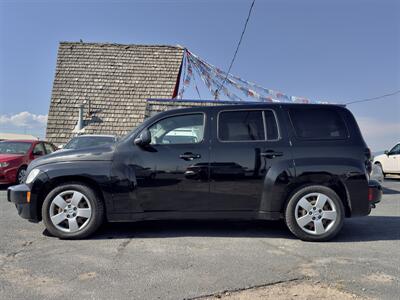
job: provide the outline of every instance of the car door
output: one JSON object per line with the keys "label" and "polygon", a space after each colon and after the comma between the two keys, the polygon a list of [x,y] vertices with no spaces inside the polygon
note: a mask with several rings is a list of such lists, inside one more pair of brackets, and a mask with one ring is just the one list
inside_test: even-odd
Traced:
{"label": "car door", "polygon": [[220,110],[214,117],[216,124],[212,139],[212,150],[210,156],[210,190],[212,206],[215,210],[234,211],[257,211],[262,210],[262,202],[267,174],[273,181],[279,175],[278,168],[271,168],[278,165],[281,161],[290,157],[287,139],[283,139],[277,121],[277,115],[274,109],[261,109]]}
{"label": "car door", "polygon": [[400,173],[400,143],[396,145],[388,152],[387,157],[385,161],[384,171],[388,173]]}
{"label": "car door", "polygon": [[209,161],[209,144],[207,116],[205,112],[197,112],[168,116],[160,119],[147,127],[151,134],[151,144],[145,147],[137,146],[133,154],[135,163],[133,167],[137,183],[137,198],[140,205],[140,210],[145,212],[164,211],[199,211],[204,210],[209,193],[208,165]]}

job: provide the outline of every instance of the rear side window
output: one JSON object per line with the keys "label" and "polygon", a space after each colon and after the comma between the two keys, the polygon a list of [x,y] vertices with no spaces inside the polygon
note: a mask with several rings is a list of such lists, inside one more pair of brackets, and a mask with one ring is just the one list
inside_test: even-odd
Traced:
{"label": "rear side window", "polygon": [[260,141],[265,140],[265,135],[264,124],[263,120],[262,111],[231,111],[227,112],[222,112],[219,114],[218,127],[218,136],[221,141]]}
{"label": "rear side window", "polygon": [[307,139],[345,139],[348,135],[346,127],[343,120],[336,110],[325,108],[310,108],[300,107],[298,108],[291,108],[289,111],[291,120],[297,137]]}
{"label": "rear side window", "polygon": [[47,154],[49,154],[55,151],[55,150],[51,144],[45,143],[44,142],[45,149]]}

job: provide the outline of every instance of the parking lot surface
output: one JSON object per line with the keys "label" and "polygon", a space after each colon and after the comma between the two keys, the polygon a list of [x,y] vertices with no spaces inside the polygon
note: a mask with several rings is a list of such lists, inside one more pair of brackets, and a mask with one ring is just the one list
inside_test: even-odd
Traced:
{"label": "parking lot surface", "polygon": [[[202,222],[174,221],[107,224],[91,239],[76,241],[66,241],[48,236],[42,224],[32,224],[19,217],[14,206],[6,200],[5,187],[0,192],[0,299],[100,299],[187,299],[205,296],[212,297],[225,291],[232,291],[255,287],[301,282],[309,286],[314,284],[333,288],[363,298],[398,299],[400,268],[400,178],[385,179],[383,200],[369,217],[347,219],[340,235],[331,242],[323,243],[308,243],[295,239],[281,222]],[[290,298],[301,297],[301,289],[293,294],[293,284],[290,284]]]}

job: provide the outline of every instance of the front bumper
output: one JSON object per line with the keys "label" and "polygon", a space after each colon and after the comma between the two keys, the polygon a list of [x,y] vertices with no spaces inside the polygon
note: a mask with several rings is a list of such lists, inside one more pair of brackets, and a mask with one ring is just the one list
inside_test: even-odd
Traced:
{"label": "front bumper", "polygon": [[380,184],[377,180],[369,180],[368,185],[368,200],[371,208],[375,208],[376,204],[380,202],[382,198],[382,188]]}
{"label": "front bumper", "polygon": [[14,203],[17,209],[18,213],[22,218],[27,219],[33,222],[38,222],[38,218],[37,214],[36,205],[33,205],[32,200],[34,200],[31,194],[31,190],[29,186],[25,184],[20,184],[22,185],[17,185],[9,187],[7,191],[7,195],[8,201]]}

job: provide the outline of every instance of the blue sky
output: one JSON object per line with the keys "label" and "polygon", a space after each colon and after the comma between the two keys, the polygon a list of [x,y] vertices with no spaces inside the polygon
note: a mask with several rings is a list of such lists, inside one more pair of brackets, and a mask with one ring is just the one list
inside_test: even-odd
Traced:
{"label": "blue sky", "polygon": [[[118,43],[183,45],[209,62],[223,69],[227,69],[243,26],[251,0],[145,1],[56,1],[15,1],[0,0],[0,131],[25,132],[43,135],[45,116],[48,112],[59,41],[113,42]],[[239,53],[231,72],[243,78],[257,83],[267,88],[276,89],[291,95],[330,100],[341,103],[380,95],[400,89],[400,2],[385,0],[349,0],[319,1],[257,0]],[[366,140],[373,150],[383,150],[400,140],[400,94],[379,101],[349,106],[359,122]],[[185,98],[196,95],[189,91]]]}

